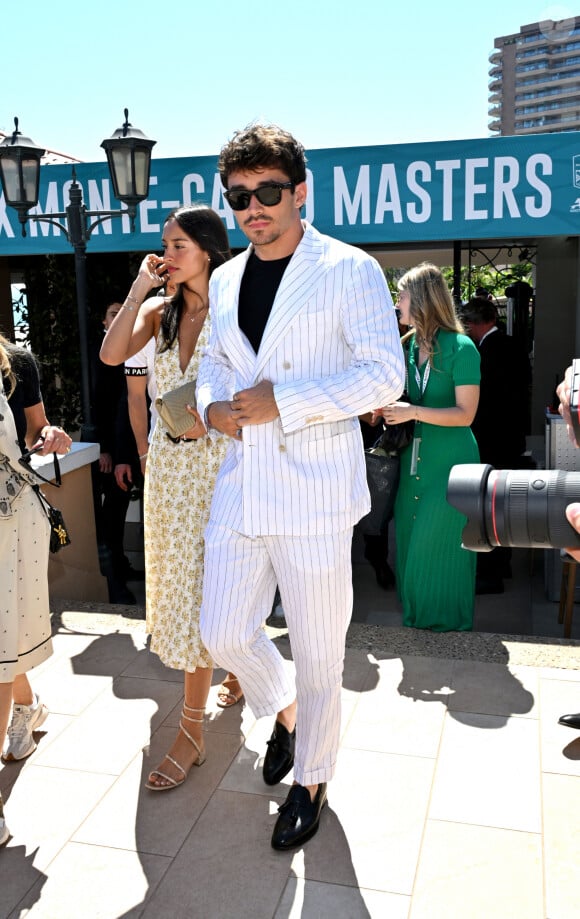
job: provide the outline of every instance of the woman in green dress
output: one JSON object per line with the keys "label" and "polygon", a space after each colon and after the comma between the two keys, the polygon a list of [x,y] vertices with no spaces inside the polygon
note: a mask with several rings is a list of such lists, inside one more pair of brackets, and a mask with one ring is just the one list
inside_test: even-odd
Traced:
{"label": "woman in green dress", "polygon": [[472,629],[475,588],[475,553],[461,547],[461,537],[466,518],[448,504],[446,494],[450,469],[454,464],[479,462],[478,448],[470,427],[476,412],[479,397],[480,363],[479,353],[471,339],[467,337],[457,316],[449,290],[439,268],[426,263],[406,273],[398,282],[400,322],[413,328],[403,339],[408,349],[408,402],[397,402],[382,410],[385,421],[391,424],[415,419],[414,441],[401,453],[401,474],[395,509],[397,590],[402,604],[404,625],[437,631]]}

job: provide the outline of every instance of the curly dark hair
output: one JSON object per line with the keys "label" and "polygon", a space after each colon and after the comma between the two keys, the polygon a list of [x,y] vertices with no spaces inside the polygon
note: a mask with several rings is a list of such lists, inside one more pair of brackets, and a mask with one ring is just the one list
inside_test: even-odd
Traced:
{"label": "curly dark hair", "polygon": [[306,182],[306,160],[304,148],[290,133],[273,124],[251,123],[242,130],[236,132],[230,141],[224,145],[220,153],[218,168],[222,183],[226,189],[229,175],[236,171],[254,171],[264,168],[278,168],[286,174],[289,180],[296,184]]}
{"label": "curly dark hair", "polygon": [[[228,235],[222,220],[208,205],[198,203],[180,207],[170,212],[165,219],[164,225],[170,220],[174,219],[187,236],[199,246],[210,258],[209,270],[210,276],[215,269],[231,258]],[[170,350],[177,338],[180,320],[183,312],[184,304],[183,294],[180,288],[166,306],[161,319],[161,329],[163,342],[160,351]]]}

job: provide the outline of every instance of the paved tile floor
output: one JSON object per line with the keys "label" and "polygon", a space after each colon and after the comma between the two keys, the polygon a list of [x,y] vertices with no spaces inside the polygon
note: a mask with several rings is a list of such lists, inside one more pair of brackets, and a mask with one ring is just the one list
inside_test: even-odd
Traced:
{"label": "paved tile floor", "polygon": [[[501,596],[478,598],[477,616],[488,628],[469,634],[430,635],[402,629],[396,597],[377,588],[367,569],[355,565],[355,619],[349,636],[344,678],[342,748],[318,835],[295,853],[275,853],[268,844],[277,809],[293,776],[273,789],[262,784],[260,767],[272,719],[255,720],[247,708],[217,709],[215,695],[221,672],[216,672],[207,713],[207,760],[178,790],[160,794],[143,789],[144,778],[172,742],[181,706],[181,674],[164,668],[149,652],[140,611],[65,607],[55,621],[55,655],[34,673],[34,686],[51,709],[33,757],[0,769],[0,782],[13,839],[0,853],[0,917],[51,919],[182,919],[285,919],[289,917],[351,919],[576,919],[580,914],[580,734],[557,725],[559,714],[580,710],[580,640],[563,641],[555,607],[536,591],[526,563]],[[544,623],[553,634],[502,634],[501,626],[530,604],[521,621]],[[272,631],[291,668],[291,653],[285,630]]]}

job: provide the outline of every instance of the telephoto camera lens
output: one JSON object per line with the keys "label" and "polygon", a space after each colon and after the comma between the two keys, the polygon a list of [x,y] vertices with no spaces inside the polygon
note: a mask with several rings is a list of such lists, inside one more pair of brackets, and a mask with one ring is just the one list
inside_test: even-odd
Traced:
{"label": "telephoto camera lens", "polygon": [[580,548],[580,536],[566,519],[565,509],[568,504],[580,500],[580,473],[557,470],[496,470],[489,464],[463,464],[452,467],[448,480],[447,501],[468,518],[462,536],[462,546],[475,551],[488,551],[498,546],[544,548]]}

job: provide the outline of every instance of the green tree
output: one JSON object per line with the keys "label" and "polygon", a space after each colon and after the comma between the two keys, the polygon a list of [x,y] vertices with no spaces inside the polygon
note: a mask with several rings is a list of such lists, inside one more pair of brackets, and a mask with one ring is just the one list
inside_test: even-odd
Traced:
{"label": "green tree", "polygon": [[[43,396],[48,417],[53,423],[60,424],[68,431],[75,431],[81,425],[81,369],[74,255],[29,257],[25,263],[26,293],[26,308],[19,306],[19,318],[29,323],[28,343],[39,364]],[[87,255],[89,347],[92,358],[96,361],[102,334],[102,321],[106,306],[117,299],[123,299],[131,281],[131,266],[142,256],[122,254]]]}
{"label": "green tree", "polygon": [[[461,298],[463,302],[474,296],[476,288],[484,287],[496,298],[504,297],[506,288],[518,280],[522,280],[533,286],[532,279],[533,265],[529,262],[523,261],[518,263],[495,267],[494,265],[472,266],[470,271],[469,266],[462,266],[460,270],[460,282]],[[405,268],[385,268],[385,276],[392,294],[396,297],[398,281],[412,266]],[[450,290],[453,288],[454,272],[452,265],[441,268]]]}

